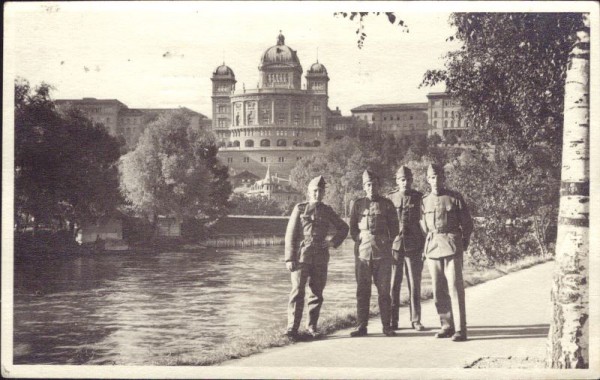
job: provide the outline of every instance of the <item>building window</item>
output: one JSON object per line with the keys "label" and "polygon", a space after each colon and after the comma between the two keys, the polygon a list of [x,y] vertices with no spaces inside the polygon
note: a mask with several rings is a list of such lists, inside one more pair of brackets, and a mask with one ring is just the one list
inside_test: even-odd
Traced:
{"label": "building window", "polygon": [[227,127],[227,119],[221,118],[219,119],[218,120],[218,126],[219,128],[223,128]]}
{"label": "building window", "polygon": [[437,111],[434,111],[434,118],[437,118],[438,116]]}
{"label": "building window", "polygon": [[448,128],[448,122],[446,119],[444,122],[444,128]]}
{"label": "building window", "polygon": [[320,105],[316,103],[314,104],[313,105],[313,112],[317,112],[320,111]]}
{"label": "building window", "polygon": [[260,146],[263,147],[269,147],[270,145],[270,140],[268,139],[264,139],[260,141]]}
{"label": "building window", "polygon": [[454,118],[454,111],[451,111],[451,117]]}
{"label": "building window", "polygon": [[433,126],[436,128],[437,128],[437,120],[433,122]]}
{"label": "building window", "polygon": [[294,126],[298,126],[299,124],[299,114],[294,114],[293,119],[293,124]]}
{"label": "building window", "polygon": [[388,118],[384,116],[384,121],[388,120],[386,119]]}
{"label": "building window", "polygon": [[451,128],[454,128],[454,120],[452,120],[450,124]]}
{"label": "building window", "polygon": [[448,117],[448,111],[445,111],[444,116],[447,117]]}
{"label": "building window", "polygon": [[302,157],[296,157],[297,162],[298,161],[301,160]]}
{"label": "building window", "polygon": [[232,163],[233,162],[233,158],[232,157],[228,157],[227,160],[228,163]]}
{"label": "building window", "polygon": [[313,117],[312,120],[312,125],[316,127],[319,127],[321,124],[321,118],[319,117]]}
{"label": "building window", "polygon": [[267,158],[265,157],[261,157],[260,160],[262,162],[267,162]]}
{"label": "building window", "polygon": [[287,145],[287,141],[284,139],[280,139],[278,140],[277,141],[277,146],[285,147]]}
{"label": "building window", "polygon": [[284,157],[278,157],[278,162],[283,163],[284,161]]}
{"label": "building window", "polygon": [[457,123],[457,127],[460,128],[461,126],[461,119],[458,119]]}
{"label": "building window", "polygon": [[300,140],[294,140],[293,142],[293,146],[301,146],[302,144]]}
{"label": "building window", "polygon": [[248,140],[246,140],[245,143],[245,147],[254,147],[254,141],[250,139]]}
{"label": "building window", "polygon": [[250,157],[244,157],[243,160],[244,163],[248,163],[250,161],[249,158]]}
{"label": "building window", "polygon": [[410,114],[410,120],[413,120],[414,117],[413,114]]}
{"label": "building window", "polygon": [[315,147],[319,147],[321,144],[322,143],[318,140],[314,140],[313,145]]}
{"label": "building window", "polygon": [[238,140],[234,140],[236,141],[233,141],[233,147],[238,147],[240,146],[240,142]]}

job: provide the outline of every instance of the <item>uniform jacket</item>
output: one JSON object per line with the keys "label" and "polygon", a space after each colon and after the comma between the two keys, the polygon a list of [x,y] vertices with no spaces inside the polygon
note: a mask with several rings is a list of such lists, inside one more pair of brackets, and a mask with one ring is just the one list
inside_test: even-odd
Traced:
{"label": "uniform jacket", "polygon": [[430,193],[422,199],[421,214],[421,223],[423,230],[427,235],[425,243],[424,255],[429,258],[438,258],[450,256],[462,252],[468,245],[471,233],[473,229],[473,223],[467,206],[460,193],[445,189],[438,194]]}
{"label": "uniform jacket", "polygon": [[335,229],[335,235],[330,239],[335,248],[340,245],[346,237],[348,233],[348,226],[335,212],[331,207],[323,203],[319,202],[314,203],[304,202],[296,205],[293,210],[288,222],[285,239],[285,261],[297,261],[302,263],[311,264],[327,263],[329,259],[329,255],[326,238],[331,226]]}
{"label": "uniform jacket", "polygon": [[424,236],[420,226],[421,210],[421,205],[423,194],[417,190],[410,189],[403,193],[398,190],[389,193],[388,197],[394,204],[399,222],[399,231],[393,243],[392,249],[396,251],[401,251],[407,254],[413,254],[421,255],[424,243]]}
{"label": "uniform jacket", "polygon": [[393,242],[399,230],[397,214],[393,202],[383,196],[378,196],[371,200],[367,197],[357,199],[352,205],[350,219],[350,233],[352,238],[355,242],[355,255],[361,259],[367,260],[371,259],[392,258],[391,250]]}

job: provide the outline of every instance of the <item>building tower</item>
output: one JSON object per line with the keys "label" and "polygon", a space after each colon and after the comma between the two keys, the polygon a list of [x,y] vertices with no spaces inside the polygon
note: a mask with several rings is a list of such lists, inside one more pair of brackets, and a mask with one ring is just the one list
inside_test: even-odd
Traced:
{"label": "building tower", "polygon": [[231,96],[234,92],[236,82],[235,75],[232,69],[224,63],[215,69],[211,78],[212,84],[212,113],[213,117],[212,124],[212,128],[213,132],[218,139],[224,139],[229,137],[228,127],[232,124],[231,115]]}

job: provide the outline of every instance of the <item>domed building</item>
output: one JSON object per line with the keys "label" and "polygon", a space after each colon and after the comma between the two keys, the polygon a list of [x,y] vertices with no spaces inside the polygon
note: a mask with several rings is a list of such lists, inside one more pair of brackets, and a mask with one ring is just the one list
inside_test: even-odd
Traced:
{"label": "domed building", "polygon": [[233,174],[246,170],[263,178],[268,166],[279,176],[288,176],[296,161],[317,151],[324,142],[328,112],[328,84],[329,78],[325,66],[318,62],[313,64],[305,74],[306,82],[302,84],[302,67],[296,51],[285,44],[285,37],[280,33],[277,38],[276,45],[269,47],[261,56],[259,67],[259,80],[256,88],[248,88],[236,89],[236,78],[232,69],[224,64],[216,68],[211,78],[213,85],[212,93],[213,115],[212,129],[220,146],[219,157],[230,167]]}

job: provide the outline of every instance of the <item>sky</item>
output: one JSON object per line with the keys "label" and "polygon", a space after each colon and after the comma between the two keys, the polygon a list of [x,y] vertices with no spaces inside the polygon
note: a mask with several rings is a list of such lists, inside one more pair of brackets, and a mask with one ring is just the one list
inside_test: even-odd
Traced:
{"label": "sky", "polygon": [[366,42],[363,49],[358,49],[356,42],[357,22],[334,16],[332,12],[339,10],[340,4],[288,3],[148,3],[142,2],[120,3],[59,3],[13,3],[7,8],[5,44],[13,53],[14,74],[24,78],[34,85],[44,81],[54,86],[53,98],[58,99],[76,99],[87,97],[118,99],[132,108],[166,108],[184,106],[211,117],[211,75],[215,68],[224,62],[235,71],[238,89],[256,87],[258,80],[258,67],[262,53],[276,42],[277,35],[282,31],[287,45],[297,51],[304,73],[317,59],[326,66],[329,74],[329,108],[341,107],[343,114],[350,114],[350,109],[365,103],[425,102],[429,91],[443,91],[444,87],[418,88],[426,69],[443,67],[443,55],[459,45],[445,41],[453,32],[448,23],[449,12],[439,13],[433,8],[417,8],[403,9],[404,4],[390,3],[386,11],[395,11],[408,25],[408,33],[390,24],[385,16],[369,16],[365,21]]}

